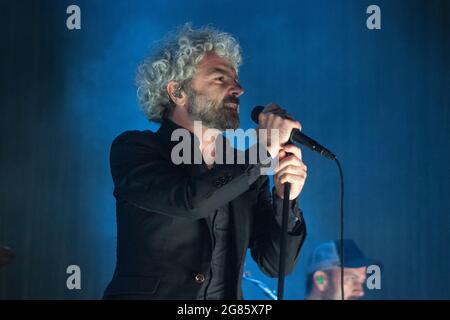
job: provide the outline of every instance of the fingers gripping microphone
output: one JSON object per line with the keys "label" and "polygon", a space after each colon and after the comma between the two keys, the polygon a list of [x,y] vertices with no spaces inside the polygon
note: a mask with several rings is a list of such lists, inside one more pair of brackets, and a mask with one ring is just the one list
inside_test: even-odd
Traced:
{"label": "fingers gripping microphone", "polygon": [[[292,143],[296,142],[301,144],[322,155],[329,159],[334,160],[336,159],[336,156],[329,150],[314,140],[302,133],[297,129],[293,129],[291,133],[289,141]],[[260,113],[263,111],[264,107],[260,106],[255,106],[251,114],[251,118],[254,122],[258,124],[259,122],[258,118]]]}

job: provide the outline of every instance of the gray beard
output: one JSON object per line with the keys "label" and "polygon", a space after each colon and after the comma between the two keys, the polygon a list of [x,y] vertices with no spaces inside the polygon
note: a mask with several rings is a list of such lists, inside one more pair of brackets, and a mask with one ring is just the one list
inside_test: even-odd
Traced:
{"label": "gray beard", "polygon": [[227,129],[237,129],[240,125],[239,113],[224,107],[223,101],[219,102],[209,99],[197,94],[192,89],[188,89],[188,115],[192,121],[201,121],[203,126],[219,130],[223,132]]}

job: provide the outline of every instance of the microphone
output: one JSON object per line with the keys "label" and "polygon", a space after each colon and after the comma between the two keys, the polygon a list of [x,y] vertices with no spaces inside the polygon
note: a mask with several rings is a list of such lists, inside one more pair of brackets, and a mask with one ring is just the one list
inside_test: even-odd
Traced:
{"label": "microphone", "polygon": [[[329,150],[317,142],[301,132],[297,129],[293,129],[290,136],[289,141],[291,143],[297,142],[305,146],[327,158],[333,160],[337,157]],[[255,106],[252,111],[251,118],[254,122],[258,124],[259,122],[258,118],[260,113],[263,111],[264,107],[260,106]]]}

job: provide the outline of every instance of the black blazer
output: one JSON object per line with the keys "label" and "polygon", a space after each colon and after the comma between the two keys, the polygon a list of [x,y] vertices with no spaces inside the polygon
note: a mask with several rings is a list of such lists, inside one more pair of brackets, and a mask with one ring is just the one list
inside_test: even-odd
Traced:
{"label": "black blazer", "polygon": [[[233,239],[228,245],[236,260],[230,267],[235,280],[233,284],[233,298],[242,299],[241,286],[246,249],[251,248],[251,255],[264,273],[272,277],[277,277],[282,199],[270,194],[268,177],[260,174],[261,166],[248,164],[218,165],[200,174],[196,174],[197,165],[174,165],[170,157],[173,146],[179,142],[170,141],[172,131],[180,127],[166,119],[156,133],[149,131],[127,131],[118,136],[111,145],[110,162],[116,201],[117,231],[117,262],[113,278],[105,291],[104,298],[137,299],[196,299],[202,283],[208,279],[212,250],[212,242],[210,214],[218,207],[229,203],[230,217]],[[290,201],[290,231],[287,242],[286,272],[290,273],[293,269],[306,234],[306,230],[301,211],[297,208],[297,201]]]}

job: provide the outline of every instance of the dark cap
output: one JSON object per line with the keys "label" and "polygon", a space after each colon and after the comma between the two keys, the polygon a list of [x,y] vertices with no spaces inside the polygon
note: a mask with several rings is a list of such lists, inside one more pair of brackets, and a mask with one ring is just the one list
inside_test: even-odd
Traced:
{"label": "dark cap", "polygon": [[[340,240],[337,240],[324,243],[315,248],[310,259],[307,270],[309,274],[321,270],[330,269],[334,267],[340,267],[341,265],[340,255],[341,251]],[[349,239],[343,239],[344,247],[344,261],[343,268],[358,268],[375,264],[381,266],[377,261],[366,257],[353,240]]]}

